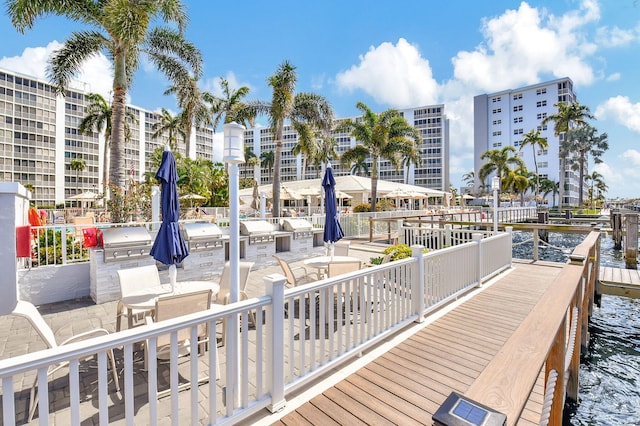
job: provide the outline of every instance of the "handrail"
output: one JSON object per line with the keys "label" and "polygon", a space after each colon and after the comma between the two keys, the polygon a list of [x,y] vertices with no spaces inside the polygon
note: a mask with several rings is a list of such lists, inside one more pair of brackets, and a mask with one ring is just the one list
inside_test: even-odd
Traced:
{"label": "handrail", "polygon": [[[517,422],[543,366],[547,377],[552,369],[557,371],[561,392],[555,391],[549,421],[550,425],[561,425],[565,392],[569,392],[569,396],[574,397],[572,388],[577,388],[577,369],[579,365],[579,351],[572,351],[570,363],[569,378],[565,379],[565,355],[567,347],[567,318],[577,312],[578,317],[577,324],[584,324],[588,319],[590,302],[594,288],[590,283],[595,280],[594,267],[598,263],[596,247],[599,242],[599,232],[594,231],[574,251],[575,259],[563,268],[548,289],[504,346],[469,388],[465,395],[506,415],[508,424],[513,426]],[[581,327],[577,327],[575,340],[580,341],[586,337],[586,333],[581,333]],[[583,264],[580,259],[586,260]]]}

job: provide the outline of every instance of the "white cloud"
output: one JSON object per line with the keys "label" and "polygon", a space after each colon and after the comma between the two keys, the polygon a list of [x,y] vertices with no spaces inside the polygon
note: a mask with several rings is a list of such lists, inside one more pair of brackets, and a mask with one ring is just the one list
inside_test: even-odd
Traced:
{"label": "white cloud", "polygon": [[621,75],[618,71],[618,73],[614,73],[606,77],[606,81],[610,81],[608,82],[614,81],[618,81],[621,79]]}
{"label": "white cloud", "polygon": [[471,52],[461,51],[452,59],[455,78],[466,82],[480,90],[490,92],[537,83],[548,74],[557,78],[570,76],[576,84],[590,84],[594,79],[594,73],[586,59],[595,52],[597,46],[585,40],[580,31],[582,26],[599,18],[599,11],[595,2],[585,0],[580,11],[572,11],[560,17],[548,15],[545,9],[540,10],[522,2],[518,10],[508,10],[501,16],[484,21],[482,32],[486,41]]}
{"label": "white cloud", "polygon": [[[217,97],[223,97],[222,87],[220,83],[220,77],[215,77],[211,78],[204,79],[202,86],[202,90],[207,91],[211,93]],[[239,81],[237,77],[234,73],[230,71],[222,78],[226,79],[229,85],[229,89],[232,91],[236,90],[241,87],[245,86],[249,88],[249,92],[251,95],[252,86],[248,83],[243,83]]]}
{"label": "white cloud", "polygon": [[433,77],[429,61],[421,56],[417,47],[401,37],[396,44],[388,42],[383,43],[377,47],[371,47],[365,55],[361,55],[359,64],[353,65],[350,69],[340,73],[336,77],[336,83],[339,88],[350,92],[359,89],[372,96],[378,103],[387,104],[395,108],[402,108],[412,106],[437,103],[438,86]]}
{"label": "white cloud", "polygon": [[635,41],[640,41],[640,26],[633,29],[627,30],[615,26],[611,28],[607,27],[601,27],[596,30],[596,39],[599,45],[606,47],[617,47],[629,45]]}
{"label": "white cloud", "polygon": [[[0,67],[6,68],[23,74],[47,80],[46,71],[48,67],[48,60],[53,52],[61,48],[64,45],[57,41],[53,41],[44,47],[30,47],[25,49],[20,56],[8,57],[4,57],[0,59]],[[109,97],[109,93],[112,89],[113,71],[111,63],[105,56],[100,53],[96,56],[92,57],[83,64],[81,72],[74,78],[79,82],[89,84],[88,90],[100,94],[106,98]]]}
{"label": "white cloud", "polygon": [[599,119],[610,118],[627,128],[635,132],[640,133],[640,102],[636,103],[632,103],[628,97],[624,96],[618,96],[607,99],[604,103],[597,106],[594,115]]}

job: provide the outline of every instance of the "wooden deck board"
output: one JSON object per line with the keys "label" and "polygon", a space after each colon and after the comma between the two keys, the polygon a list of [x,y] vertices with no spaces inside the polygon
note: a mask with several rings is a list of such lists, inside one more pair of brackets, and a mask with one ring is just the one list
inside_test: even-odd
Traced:
{"label": "wooden deck board", "polygon": [[[464,393],[499,351],[553,281],[561,268],[539,264],[514,264],[514,270],[500,277],[496,283],[477,294],[342,381],[305,404],[311,404],[340,424],[430,424],[432,414],[444,401],[451,391]],[[540,416],[543,384],[539,378],[518,424],[524,425],[537,424]],[[304,417],[305,409],[299,407],[295,409]]]}

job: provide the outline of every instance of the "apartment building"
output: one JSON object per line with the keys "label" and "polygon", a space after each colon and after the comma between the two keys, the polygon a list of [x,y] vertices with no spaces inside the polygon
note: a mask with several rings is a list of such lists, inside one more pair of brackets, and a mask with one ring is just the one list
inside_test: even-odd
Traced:
{"label": "apartment building", "polygon": [[[85,96],[91,91],[87,85],[76,82],[72,83],[64,95],[56,95],[48,82],[0,68],[0,180],[20,182],[33,188],[33,201],[39,206],[51,206],[64,203],[71,196],[86,191],[101,192],[104,168],[104,134],[95,132],[88,135],[78,133],[79,124],[86,114],[86,108],[89,102]],[[150,166],[150,155],[155,149],[162,148],[167,142],[165,137],[153,138],[153,125],[160,121],[160,115],[128,104],[127,114],[137,119],[128,118],[129,137],[125,143],[125,167],[132,181],[140,181]],[[213,129],[193,129],[191,136],[192,156],[213,160]],[[73,171],[70,166],[72,159],[83,158],[86,168],[81,171]],[[183,146],[178,151],[185,156]]]}
{"label": "apartment building", "polygon": [[[406,120],[421,132],[422,138],[418,147],[421,161],[419,165],[410,164],[397,171],[388,160],[383,159],[379,160],[379,178],[386,180],[417,185],[448,192],[450,186],[449,169],[449,123],[444,111],[444,105],[440,104],[399,110]],[[292,151],[298,142],[298,136],[291,126],[285,126],[283,136],[283,145],[280,164],[281,182],[321,177],[322,173],[321,167],[317,167],[312,164],[306,164],[302,155],[293,156]],[[263,152],[275,151],[275,141],[269,128],[258,127],[245,130],[245,145],[251,148],[254,154],[259,158]],[[262,184],[272,183],[272,168],[257,166],[253,168],[241,167],[240,172],[242,177],[255,178]],[[346,133],[333,132],[332,136],[336,143],[336,150],[339,156],[360,142]],[[339,157],[331,161],[334,175],[344,175],[352,173],[351,167],[340,165]],[[370,157],[366,162],[369,171],[372,165]],[[361,117],[349,117],[353,120],[359,120]]]}
{"label": "apartment building", "polygon": [[[561,170],[559,155],[560,142],[565,135],[555,136],[553,124],[543,126],[542,122],[546,117],[557,113],[557,102],[571,103],[578,101],[573,90],[573,81],[567,77],[515,89],[511,89],[489,94],[474,96],[474,170],[476,178],[485,161],[479,158],[486,151],[510,146],[514,146],[530,171],[535,170],[533,154],[531,147],[520,150],[524,134],[532,130],[541,130],[541,136],[548,140],[548,149],[542,150],[537,148],[536,157],[540,176],[560,183],[560,191],[563,205],[578,205],[578,174],[569,167]],[[476,191],[483,184],[476,179]],[[558,200],[553,204],[558,205]]]}

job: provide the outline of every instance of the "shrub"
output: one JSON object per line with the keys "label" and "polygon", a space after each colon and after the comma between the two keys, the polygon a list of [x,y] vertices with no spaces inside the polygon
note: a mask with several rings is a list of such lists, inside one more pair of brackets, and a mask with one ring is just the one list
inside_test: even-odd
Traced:
{"label": "shrub", "polygon": [[371,205],[368,203],[360,203],[362,204],[358,204],[353,207],[353,212],[355,213],[366,212],[370,212],[371,210]]}
{"label": "shrub", "polygon": [[388,247],[382,252],[385,254],[393,253],[392,258],[391,256],[391,261],[407,258],[412,256],[412,249],[408,245],[404,244],[398,244],[393,246]]}

